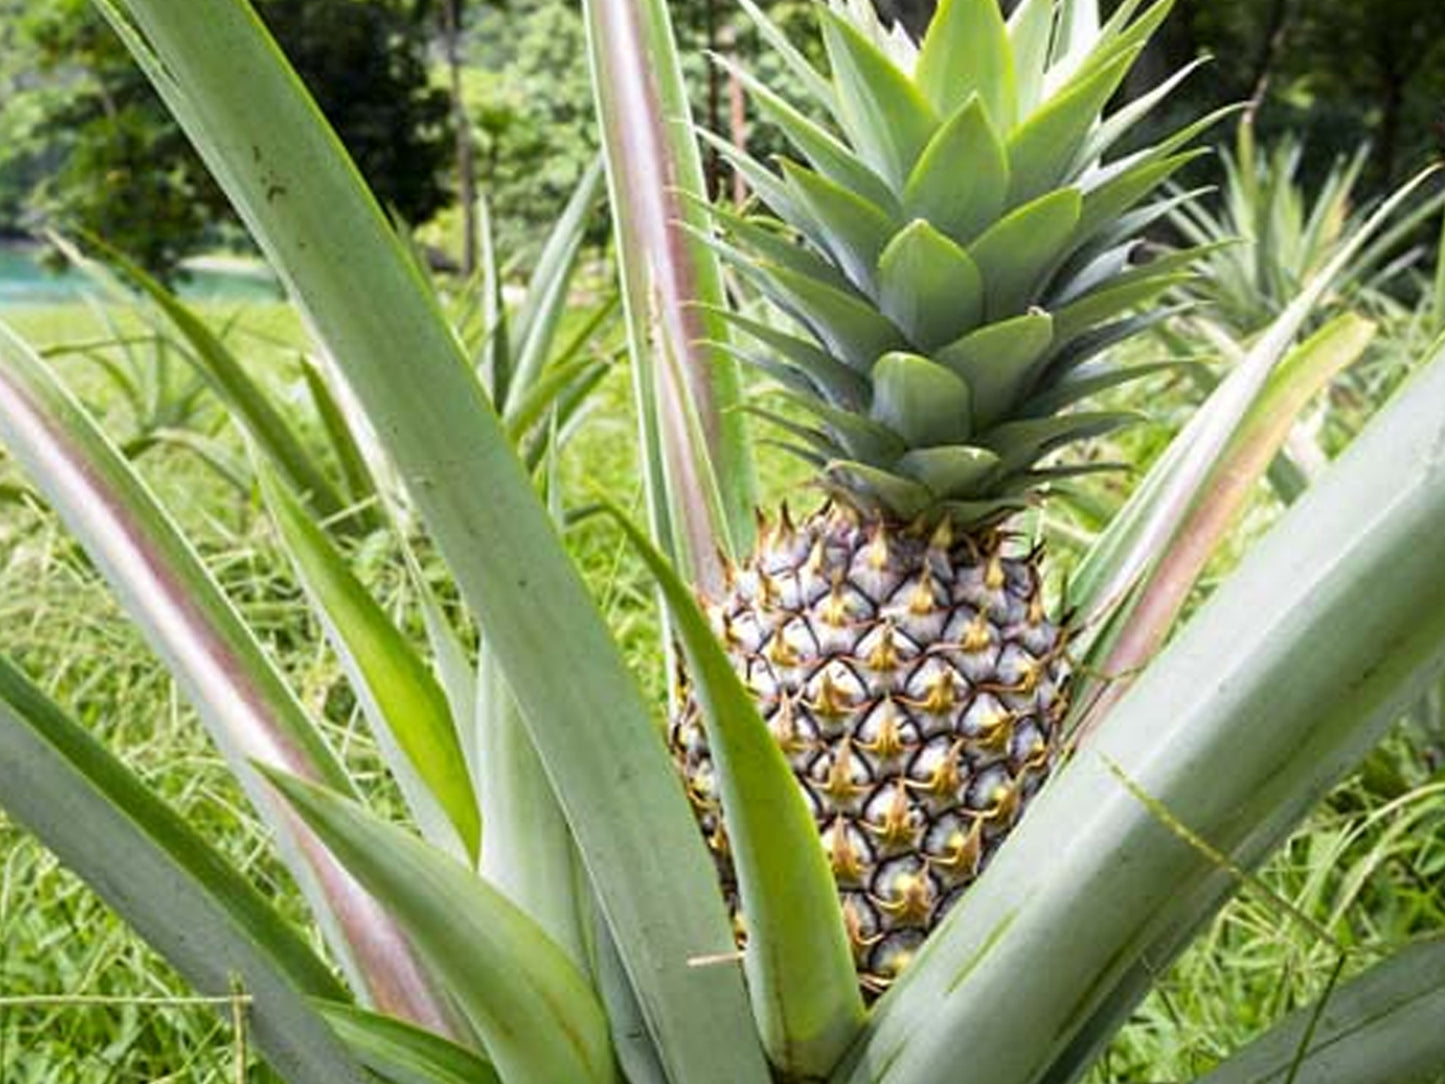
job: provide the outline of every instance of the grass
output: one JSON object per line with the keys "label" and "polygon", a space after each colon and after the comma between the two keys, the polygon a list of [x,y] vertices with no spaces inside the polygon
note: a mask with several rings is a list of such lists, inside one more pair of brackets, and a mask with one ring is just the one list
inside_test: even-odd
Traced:
{"label": "grass", "polygon": [[[1374,950],[1445,926],[1445,781],[1431,779],[1422,744],[1402,730],[1376,754],[1370,770],[1345,783],[1168,972],[1090,1079],[1091,1084],[1184,1080],[1328,987],[1344,949],[1346,976],[1370,961]],[[136,1084],[165,1081],[233,1084],[245,1036],[234,1033],[224,1006],[195,1005],[168,966],[125,929],[81,883],[0,813],[0,1080],[10,1083]],[[0,646],[252,876],[289,913],[301,917],[296,896],[196,719],[125,619],[79,549],[48,516],[18,505],[0,505]],[[192,455],[162,447],[141,457],[141,472],[179,515],[224,584],[351,762],[369,769],[377,763],[340,672],[253,503]],[[649,584],[612,526],[593,518],[571,530],[567,540],[661,710],[665,692]],[[625,374],[619,371],[602,386],[595,412],[563,460],[564,491],[584,502],[594,491],[624,496],[641,510]],[[296,398],[296,322],[282,306],[257,306],[244,315],[247,354],[283,398]],[[95,337],[103,332],[78,306],[4,312],[34,343],[49,345]],[[117,435],[138,424],[93,363],[63,355],[56,362]],[[406,611],[406,589],[386,546],[373,543],[357,554],[361,574],[396,613]],[[1159,446],[1177,417],[1167,411],[1125,451],[1136,462]],[[219,410],[203,395],[191,420],[240,452]],[[794,493],[799,475],[794,467],[770,460],[766,490]],[[1251,534],[1274,515],[1266,498],[1248,521]],[[1167,384],[1148,400],[1170,402]],[[0,482],[14,481],[0,461]]]}
{"label": "grass", "polygon": [[[1219,915],[1164,977],[1113,1047],[1094,1081],[1179,1081],[1194,1079],[1284,1014],[1310,1003],[1408,939],[1438,934],[1445,919],[1445,781],[1424,782],[1394,798],[1375,792],[1359,776],[1345,783]],[[1394,735],[1380,754],[1407,766],[1419,763],[1419,751],[1402,735]]]}
{"label": "grass", "polygon": [[[31,839],[0,816],[0,998],[0,1079],[10,1082],[166,1080],[225,1081],[227,1035],[212,1012],[205,1008],[13,1002],[28,997],[174,998],[189,993],[163,962],[123,927],[83,884]],[[113,749],[125,749],[127,761],[162,795],[264,882],[271,879],[263,844],[221,764],[171,686],[70,541],[51,523],[19,524],[26,540],[6,543],[0,589],[0,622],[7,631],[6,650]]]}

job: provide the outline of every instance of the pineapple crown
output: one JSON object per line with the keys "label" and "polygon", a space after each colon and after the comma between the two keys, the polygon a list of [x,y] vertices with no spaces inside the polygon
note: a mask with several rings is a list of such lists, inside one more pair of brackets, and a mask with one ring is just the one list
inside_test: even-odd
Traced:
{"label": "pineapple crown", "polygon": [[921,44],[882,27],[867,0],[838,0],[818,10],[832,78],[819,73],[753,3],[740,0],[810,98],[802,109],[738,69],[760,113],[786,135],[797,157],[779,156],[777,173],[707,132],[701,134],[743,174],[765,209],[742,214],[714,208],[714,247],[808,335],[736,314],[728,316],[758,347],[733,347],[738,356],[770,373],[817,424],[801,424],[760,410],[791,433],[787,446],[814,464],[834,497],[871,515],[972,529],[1000,519],[1056,478],[1095,468],[1039,465],[1064,444],[1110,431],[1134,415],[1067,410],[1094,393],[1153,372],[1157,365],[1119,366],[1101,353],[1170,313],[1131,314],[1185,278],[1193,249],[1138,264],[1139,234],[1177,201],[1147,198],[1197,151],[1184,148],[1219,112],[1176,131],[1150,147],[1105,162],[1113,146],[1188,75],[1193,65],[1107,117],[1102,113],[1174,0],[1125,0],[1101,27],[1092,0],[1023,0],[1006,22],[996,0],[941,0]]}

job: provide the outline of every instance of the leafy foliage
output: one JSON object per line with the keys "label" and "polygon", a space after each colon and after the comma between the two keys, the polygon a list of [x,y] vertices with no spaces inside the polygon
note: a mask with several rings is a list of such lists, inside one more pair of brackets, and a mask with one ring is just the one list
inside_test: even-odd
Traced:
{"label": "leafy foliage", "polygon": [[[18,150],[0,150],[0,177],[11,178],[9,208],[0,196],[0,213],[102,236],[162,278],[174,278],[181,260],[205,244],[242,238],[217,188],[116,38],[84,0],[40,6],[9,0],[0,7],[15,57],[6,64],[22,86],[41,78],[45,88],[27,94],[31,112]],[[450,200],[444,176],[452,154],[450,120],[445,94],[427,84],[424,29],[410,0],[261,0],[258,10],[293,58],[300,73],[383,203],[408,222],[425,222]]]}
{"label": "leafy foliage", "polygon": [[[587,69],[585,35],[578,5],[539,0],[522,0],[502,7],[481,9],[473,18],[466,51],[472,66],[467,70],[463,93],[472,121],[480,165],[496,227],[499,248],[517,253],[555,219],[596,155],[598,145],[591,114],[591,87]],[[601,230],[593,230],[593,241],[601,237]]]}

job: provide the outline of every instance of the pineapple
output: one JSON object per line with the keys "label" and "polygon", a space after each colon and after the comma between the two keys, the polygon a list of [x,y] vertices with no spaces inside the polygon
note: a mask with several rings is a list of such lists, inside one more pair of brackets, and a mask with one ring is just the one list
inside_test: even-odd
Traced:
{"label": "pineapple", "polygon": [[[833,871],[864,993],[884,991],[997,849],[1059,758],[1070,676],[1066,625],[1047,613],[1038,552],[1021,552],[1007,519],[1078,467],[1045,463],[1055,449],[1114,428],[1131,416],[1073,409],[1080,400],[1151,370],[1114,366],[1102,352],[1162,316],[1131,314],[1182,279],[1191,252],[1137,264],[1138,233],[1168,208],[1167,200],[1138,206],[1194,152],[1181,151],[1204,121],[1130,155],[1105,161],[1111,148],[1183,75],[1105,118],[1101,114],[1171,3],[1125,0],[1103,27],[1068,0],[1023,0],[1007,23],[994,0],[942,0],[920,44],[882,27],[865,1],[819,10],[832,79],[825,79],[753,10],[824,123],[739,71],[760,110],[798,151],[773,170],[713,139],[749,182],[763,207],[745,215],[718,210],[712,243],[801,333],[732,313],[753,346],[739,353],[774,377],[811,425],[780,417],[791,448],[815,466],[826,505],[799,524],[784,509],[708,610],[805,793]],[[733,884],[715,777],[697,704],[685,694],[668,739],[728,890]]]}

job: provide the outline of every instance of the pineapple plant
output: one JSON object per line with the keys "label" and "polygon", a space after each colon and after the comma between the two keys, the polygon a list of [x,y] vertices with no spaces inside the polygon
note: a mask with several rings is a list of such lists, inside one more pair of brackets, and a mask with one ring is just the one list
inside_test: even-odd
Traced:
{"label": "pineapple plant", "polygon": [[[1154,370],[1112,364],[1103,352],[1159,318],[1133,312],[1180,279],[1192,251],[1137,265],[1140,232],[1164,206],[1136,207],[1186,159],[1194,125],[1128,156],[1105,162],[1112,145],[1178,81],[1106,117],[1101,114],[1172,4],[1125,2],[1095,34],[1071,34],[1065,4],[1027,0],[1006,23],[995,0],[943,0],[920,43],[882,26],[866,2],[820,9],[830,81],[763,23],[829,127],[745,75],[759,111],[788,137],[798,157],[779,157],[777,171],[714,139],[750,183],[761,206],[741,214],[717,210],[713,244],[801,333],[735,313],[732,319],[758,348],[739,352],[779,381],[794,413],[768,416],[787,429],[789,447],[815,467],[825,505],[799,524],[784,509],[709,602],[711,621],[785,754],[811,811],[836,882],[860,983],[869,996],[884,991],[986,864],[1060,757],[1069,698],[1068,625],[1045,603],[1041,548],[1024,548],[1008,518],[1042,497],[1054,480],[1095,467],[1047,463],[1055,450],[1114,429],[1131,415],[1074,409],[1086,397]],[[685,695],[669,727],[670,745],[736,913],[739,907],[713,761],[697,699]]]}
{"label": "pineapple plant", "polygon": [[[959,286],[878,251],[872,293],[820,241],[868,221],[856,201],[805,249],[765,220],[721,218],[728,252],[816,335],[816,342],[755,323],[765,366],[815,403],[819,428],[799,430],[833,500],[823,517],[775,525],[732,583],[763,620],[801,604],[823,636],[836,578],[845,608],[881,598],[872,633],[841,660],[912,715],[855,727],[827,765],[844,797],[832,819],[868,838],[866,804],[846,794],[913,725],[938,728],[910,666],[964,664],[974,624],[1000,639],[992,687],[966,671],[939,684],[1008,714],[1009,744],[990,762],[962,715],[945,751],[980,779],[955,821],[978,833],[980,875],[887,995],[865,1012],[828,863],[793,773],[676,569],[644,539],[706,713],[750,935],[740,967],[709,857],[645,697],[557,534],[554,520],[414,262],[244,0],[97,0],[281,272],[387,455],[485,640],[475,671],[443,614],[429,614],[426,652],[366,592],[293,494],[277,502],[291,553],[375,729],[407,740],[377,746],[416,815],[407,827],[345,761],[145,483],[21,337],[0,325],[0,439],[71,528],[179,682],[271,830],[335,955],[328,962],[247,879],[16,668],[0,662],[0,801],[102,892],[200,993],[223,1005],[275,1077],[291,1084],[362,1084],[363,1080],[903,1084],[973,1079],[1005,1084],[1080,1080],[1156,976],[1238,883],[1445,667],[1445,490],[1439,483],[1445,351],[1398,397],[1158,654],[1037,797],[1005,848],[996,840],[1064,743],[1065,641],[1082,653],[1100,622],[1050,619],[1038,599],[1039,556],[1019,551],[1008,515],[1061,468],[1038,463],[1058,443],[1118,420],[1047,411],[1127,376],[1090,355],[1155,316],[1128,317],[1179,272],[1177,261],[1133,267],[1129,235],[1167,204],[1133,209],[1178,163],[1190,131],[1104,164],[1111,142],[1169,88],[1095,124],[1117,72],[1168,8],[1128,2],[1101,28],[1089,0],[1025,0],[1003,25],[991,2],[943,4],[939,21],[973,20],[964,68],[1014,113],[996,136],[1009,178],[993,217],[954,243],[979,269],[973,367],[965,366],[970,432],[922,372],[953,372],[912,320],[947,308],[896,284]],[[1397,198],[1290,305],[1162,459],[1082,565],[1070,595],[1092,616],[1117,582],[1188,589],[1187,563],[1223,531],[1216,490],[1260,474],[1282,438],[1281,409],[1369,336],[1360,319],[1337,320],[1291,352],[1300,325]],[[691,292],[671,196],[699,189],[652,138],[686,113],[667,104],[669,42],[663,0],[586,3],[624,269],[633,356],[669,380],[687,355]],[[1209,1074],[1211,1084],[1294,1077],[1361,1084],[1425,1079],[1445,1062],[1438,1010],[1445,995],[1439,942],[1409,946],[1309,1006]],[[844,141],[784,103],[767,103],[819,176],[846,175],[889,215],[935,208],[986,173],[958,168],[947,186],[908,185],[930,154],[900,158],[850,135],[864,115],[874,142],[918,141],[916,100],[952,62],[884,35],[859,11],[828,17],[836,85],[811,78]],[[1073,187],[1079,203],[1071,232],[1031,215],[987,250],[982,240],[1040,198]],[[743,163],[779,220],[817,228],[786,197],[818,186]],[[850,690],[820,680],[772,721],[786,740]],[[888,956],[862,961],[885,981],[945,902],[914,928],[883,907]],[[933,885],[926,833],[915,871],[887,875],[909,905]],[[884,798],[910,804],[883,826],[942,818],[907,781]],[[703,445],[721,492],[746,488],[721,442]],[[680,489],[676,520],[718,511],[686,491],[694,477],[657,470]],[[642,436],[709,433],[703,404]],[[1036,680],[1003,669],[1006,637],[1044,666]],[[778,687],[796,677],[759,642],[734,653],[767,661]],[[1004,781],[982,777],[1022,748],[1039,758]],[[714,607],[746,645],[750,611]],[[1169,548],[1203,501],[1212,522]],[[887,432],[915,448],[862,447]],[[1168,622],[1156,603],[1130,629]],[[913,597],[945,611],[914,621]],[[711,409],[733,414],[721,379]]]}

